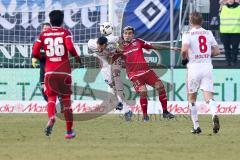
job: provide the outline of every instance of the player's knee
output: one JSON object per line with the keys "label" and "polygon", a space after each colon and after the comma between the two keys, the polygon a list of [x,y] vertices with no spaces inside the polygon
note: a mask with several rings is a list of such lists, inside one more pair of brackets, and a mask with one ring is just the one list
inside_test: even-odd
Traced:
{"label": "player's knee", "polygon": [[120,76],[120,70],[115,69],[114,71],[113,69],[113,77],[117,77]]}
{"label": "player's knee", "polygon": [[191,104],[192,103],[196,102],[196,93],[190,93],[192,94],[188,94],[188,100]]}
{"label": "player's knee", "polygon": [[139,93],[140,97],[147,97],[147,92],[145,91],[140,91]]}
{"label": "player's knee", "polygon": [[212,98],[208,98],[210,99],[206,100],[207,105],[208,104],[213,104],[217,102]]}
{"label": "player's knee", "polygon": [[112,89],[115,85],[114,82],[110,83],[108,84]]}
{"label": "player's knee", "polygon": [[161,86],[156,87],[157,90],[160,95],[163,94],[167,93],[166,92],[164,86],[160,85]]}
{"label": "player's knee", "polygon": [[160,81],[159,81],[155,83],[155,88],[158,90],[164,90],[164,86],[162,82]]}

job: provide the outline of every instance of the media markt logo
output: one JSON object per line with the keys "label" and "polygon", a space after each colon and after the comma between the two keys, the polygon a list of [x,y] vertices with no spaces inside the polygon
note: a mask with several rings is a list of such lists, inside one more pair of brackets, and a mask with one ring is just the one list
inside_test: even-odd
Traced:
{"label": "media markt logo", "polygon": [[146,26],[149,29],[153,27],[159,20],[167,11],[166,7],[158,0],[144,0],[134,11],[134,12],[138,17]]}
{"label": "media markt logo", "polygon": [[144,55],[145,59],[147,62],[148,63],[157,64],[157,65],[161,64],[161,56],[158,51],[154,50],[148,50],[150,51],[144,50]]}

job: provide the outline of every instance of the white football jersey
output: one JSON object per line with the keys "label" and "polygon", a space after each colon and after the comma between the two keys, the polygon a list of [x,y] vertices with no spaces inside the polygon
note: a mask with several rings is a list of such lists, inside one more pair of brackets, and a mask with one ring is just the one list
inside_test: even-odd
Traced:
{"label": "white football jersey", "polygon": [[113,63],[112,65],[108,63],[108,56],[111,54],[116,52],[117,44],[119,38],[115,36],[110,35],[105,37],[108,39],[108,44],[106,49],[105,49],[101,52],[98,51],[97,46],[97,38],[95,39],[90,39],[88,42],[88,52],[89,54],[93,54],[94,56],[98,57],[98,58],[101,62],[101,72],[106,83],[110,84],[113,82],[112,75],[112,68],[115,69],[115,68],[120,70],[121,69],[121,65]]}
{"label": "white football jersey", "polygon": [[98,51],[97,46],[97,38],[95,39],[90,39],[88,42],[88,53],[91,54],[95,53],[96,54],[99,56],[107,56],[111,53],[115,53],[117,47],[117,43],[119,39],[119,37],[110,35],[106,36],[106,37],[108,40],[108,44],[106,49],[101,52]]}
{"label": "white football jersey", "polygon": [[218,45],[211,31],[207,30],[206,30],[203,28],[192,28],[191,30],[183,34],[182,43],[182,45],[187,44],[189,45],[188,56],[189,61],[188,65],[195,64],[195,63],[199,64],[203,63],[207,63],[211,64],[212,63],[211,58],[211,48],[212,46],[216,46]]}

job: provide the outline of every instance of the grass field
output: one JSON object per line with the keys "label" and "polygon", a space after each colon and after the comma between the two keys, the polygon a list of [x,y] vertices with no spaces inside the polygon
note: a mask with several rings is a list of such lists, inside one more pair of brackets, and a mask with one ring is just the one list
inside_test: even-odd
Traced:
{"label": "grass field", "polygon": [[58,119],[56,125],[50,138],[45,137],[43,133],[43,129],[47,120],[46,115],[2,114],[0,116],[0,160],[78,160],[122,160],[126,159],[133,160],[150,160],[154,159],[179,160],[227,160],[240,159],[240,116],[221,116],[221,129],[220,133],[216,135],[212,134],[210,116],[200,116],[200,123],[203,133],[199,135],[191,135],[190,130],[192,124],[188,116],[178,116],[176,120],[164,120],[152,121],[145,123],[141,122],[136,116],[130,124],[126,122],[118,115],[106,115],[93,120],[78,122],[75,123],[75,130],[77,133],[77,138],[70,140],[64,140],[65,127],[64,122]]}

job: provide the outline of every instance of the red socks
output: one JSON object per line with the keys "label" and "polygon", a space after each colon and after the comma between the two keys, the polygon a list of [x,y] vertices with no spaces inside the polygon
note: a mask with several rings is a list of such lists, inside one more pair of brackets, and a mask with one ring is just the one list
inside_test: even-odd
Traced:
{"label": "red socks", "polygon": [[56,100],[56,96],[48,96],[48,102],[47,107],[48,117],[49,119],[53,117],[55,117],[55,112]]}
{"label": "red socks", "polygon": [[143,114],[143,116],[146,116],[147,114],[147,108],[148,102],[147,97],[140,97],[140,102]]}
{"label": "red socks", "polygon": [[71,103],[70,96],[63,96],[62,99],[62,103],[64,107],[64,115],[66,122],[66,130],[69,132],[73,131],[72,130],[73,120],[73,116],[71,107]]}
{"label": "red socks", "polygon": [[165,90],[163,92],[159,94],[159,100],[161,103],[163,111],[166,111],[167,109],[167,98]]}

